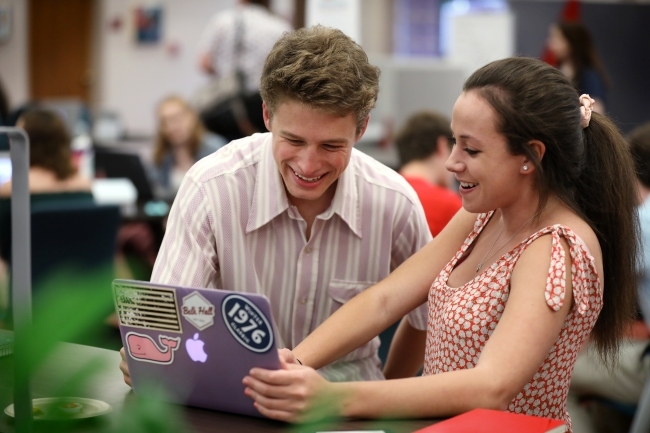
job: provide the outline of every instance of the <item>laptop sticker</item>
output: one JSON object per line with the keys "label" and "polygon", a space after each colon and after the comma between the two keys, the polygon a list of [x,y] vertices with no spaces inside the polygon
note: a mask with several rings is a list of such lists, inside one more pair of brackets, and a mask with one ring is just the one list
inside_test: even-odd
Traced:
{"label": "laptop sticker", "polygon": [[178,315],[176,294],[173,288],[154,288],[143,286],[132,286],[119,284],[114,286],[116,309],[120,323],[125,326],[181,333],[182,329],[179,315]]}
{"label": "laptop sticker", "polygon": [[160,349],[151,336],[130,332],[126,334],[127,347],[130,355],[135,360],[161,364],[171,364],[173,361],[174,353],[178,348],[180,341],[180,337],[174,337],[159,335],[159,339],[162,347],[164,348]]}
{"label": "laptop sticker", "polygon": [[199,339],[199,334],[195,333],[192,339],[186,340],[186,349],[188,354],[193,361],[205,363],[207,359],[208,355],[204,352],[204,342]]}
{"label": "laptop sticker", "polygon": [[242,345],[253,352],[260,353],[264,353],[270,350],[274,345],[272,328],[269,321],[263,313],[249,300],[239,295],[229,295],[222,302],[222,317],[228,329],[235,339]]}
{"label": "laptop sticker", "polygon": [[199,330],[203,330],[214,324],[215,307],[198,292],[193,292],[183,298],[183,303],[181,313],[186,320]]}

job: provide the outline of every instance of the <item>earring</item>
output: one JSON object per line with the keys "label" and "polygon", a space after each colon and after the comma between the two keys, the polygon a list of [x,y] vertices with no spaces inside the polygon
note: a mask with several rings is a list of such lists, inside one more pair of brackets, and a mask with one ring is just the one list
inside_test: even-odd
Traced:
{"label": "earring", "polygon": [[525,165],[522,167],[524,171],[527,171],[528,170],[528,166],[526,165]]}

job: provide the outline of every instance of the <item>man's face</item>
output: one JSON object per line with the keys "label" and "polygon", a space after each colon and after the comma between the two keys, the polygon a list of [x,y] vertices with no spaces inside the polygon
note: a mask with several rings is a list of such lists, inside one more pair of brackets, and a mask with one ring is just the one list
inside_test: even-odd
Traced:
{"label": "man's face", "polygon": [[287,100],[279,104],[272,116],[267,106],[263,104],[263,113],[266,126],[272,133],[273,155],[284,182],[289,200],[304,216],[305,212],[316,215],[327,209],[334,195],[337,180],[346,168],[349,162],[353,146],[364,133],[368,121],[368,117],[358,135],[354,113],[343,117],[327,113],[293,100]]}

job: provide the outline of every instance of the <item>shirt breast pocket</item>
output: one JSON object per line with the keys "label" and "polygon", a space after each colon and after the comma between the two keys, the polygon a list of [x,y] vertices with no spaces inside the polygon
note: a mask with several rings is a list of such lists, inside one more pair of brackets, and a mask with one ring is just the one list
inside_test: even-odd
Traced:
{"label": "shirt breast pocket", "polygon": [[351,281],[332,279],[328,289],[329,296],[338,304],[344,304],[355,296],[374,284],[376,282],[362,281]]}

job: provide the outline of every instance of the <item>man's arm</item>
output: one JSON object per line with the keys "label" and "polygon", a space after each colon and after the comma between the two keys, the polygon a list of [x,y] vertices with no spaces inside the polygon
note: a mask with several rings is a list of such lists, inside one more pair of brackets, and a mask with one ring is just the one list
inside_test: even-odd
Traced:
{"label": "man's arm", "polygon": [[[217,271],[218,260],[214,237],[210,224],[210,211],[209,202],[200,184],[193,179],[190,171],[185,177],[168,218],[165,235],[152,272],[151,281],[156,283],[208,287],[216,287],[214,282]],[[131,386],[131,382],[124,347],[120,350],[121,358],[120,368],[123,373],[125,383]]]}
{"label": "man's arm", "polygon": [[[383,373],[387,379],[394,379],[414,376],[423,366],[426,341],[426,328],[428,316],[427,304],[425,303],[414,310],[402,319],[392,339]],[[426,245],[432,238],[423,209],[418,201],[411,213],[407,227],[400,233],[400,241],[395,244],[408,245],[408,248],[396,248],[393,254],[393,262],[399,265]]]}
{"label": "man's arm", "polygon": [[426,330],[420,330],[413,327],[409,322],[407,318],[403,318],[396,331],[391,345],[383,372],[387,379],[405,378],[415,376],[422,369],[425,351],[426,341]]}
{"label": "man's arm", "polygon": [[213,61],[211,53],[207,52],[199,55],[199,69],[203,72],[209,75],[215,75],[216,73],[213,65]]}
{"label": "man's arm", "polygon": [[209,201],[204,190],[198,181],[193,178],[192,170],[186,174],[170,212],[163,241],[152,272],[151,281],[157,283],[215,288],[215,279],[219,262],[213,229],[209,221],[213,219]]}
{"label": "man's arm", "polygon": [[217,14],[212,18],[203,31],[199,43],[199,50],[198,66],[201,71],[211,76],[217,74],[214,66],[215,58],[215,54],[219,49],[219,45],[225,36],[224,33],[224,28],[226,17],[222,14]]}

